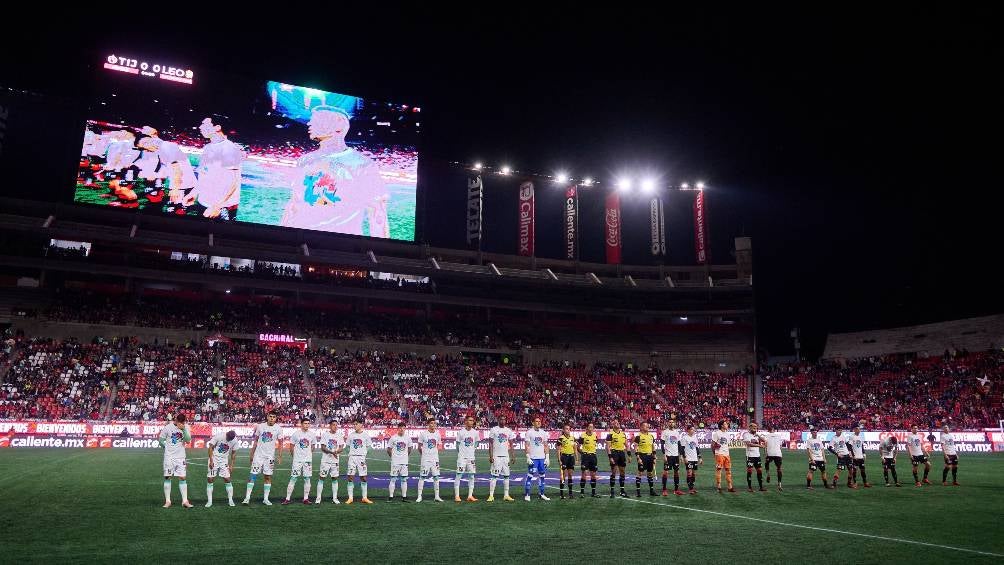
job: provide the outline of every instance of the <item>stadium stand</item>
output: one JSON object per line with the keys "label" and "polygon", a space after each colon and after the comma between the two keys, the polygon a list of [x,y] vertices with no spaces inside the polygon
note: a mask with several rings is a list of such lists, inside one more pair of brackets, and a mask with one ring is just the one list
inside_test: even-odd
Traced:
{"label": "stadium stand", "polygon": [[928,356],[941,355],[946,351],[986,351],[1004,346],[1004,315],[997,315],[891,329],[829,334],[823,356],[824,359],[855,359],[896,354],[915,353]]}

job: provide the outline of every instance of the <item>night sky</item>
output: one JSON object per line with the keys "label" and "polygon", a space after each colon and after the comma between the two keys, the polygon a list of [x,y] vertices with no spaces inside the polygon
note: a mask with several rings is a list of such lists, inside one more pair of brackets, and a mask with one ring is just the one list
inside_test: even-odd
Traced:
{"label": "night sky", "polygon": [[[624,173],[655,174],[666,183],[700,179],[707,181],[713,261],[729,263],[732,237],[752,236],[760,342],[773,355],[791,353],[788,330],[799,325],[808,355],[820,354],[826,333],[941,320],[1004,311],[999,288],[1001,201],[995,161],[1000,152],[1002,48],[990,14],[955,11],[822,14],[784,11],[713,14],[646,12],[590,13],[581,2],[539,12],[502,5],[487,13],[416,14],[412,8],[357,15],[313,5],[310,20],[276,25],[283,17],[269,13],[269,23],[241,25],[228,20],[180,25],[159,18],[155,33],[120,28],[102,34],[96,21],[85,29],[51,29],[27,42],[14,31],[0,42],[7,54],[0,66],[0,84],[73,98],[73,84],[87,75],[82,66],[109,48],[165,55],[202,67],[423,106],[422,186],[426,193],[426,239],[435,244],[463,245],[463,196],[462,175],[445,173],[447,160],[467,160],[542,172],[563,170],[608,181]],[[668,195],[669,264],[694,264],[690,202],[679,193]],[[502,202],[505,212],[487,212],[486,245],[515,252],[515,204],[506,204],[513,188],[489,180],[487,201]],[[626,261],[647,263],[647,204],[639,197],[624,200]],[[537,227],[541,255],[561,253],[560,227]],[[583,258],[602,260],[599,236],[584,236]],[[60,64],[64,74],[39,72],[44,63]],[[326,14],[333,19],[329,33],[316,21]],[[582,197],[601,206],[602,192]]]}

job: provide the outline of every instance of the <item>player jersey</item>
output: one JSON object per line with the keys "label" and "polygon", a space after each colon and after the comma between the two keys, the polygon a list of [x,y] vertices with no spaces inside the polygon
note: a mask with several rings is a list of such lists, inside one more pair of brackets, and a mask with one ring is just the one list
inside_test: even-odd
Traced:
{"label": "player jersey", "polygon": [[492,445],[492,453],[493,457],[508,457],[511,443],[515,438],[515,434],[511,428],[495,426],[489,432]]}
{"label": "player jersey", "polygon": [[473,429],[469,430],[465,428],[457,432],[457,446],[459,459],[475,459],[476,446],[480,439],[478,431]]}
{"label": "player jersey", "polygon": [[839,456],[846,456],[850,455],[849,448],[850,437],[845,433],[842,434],[834,436],[831,442],[835,452]]}
{"label": "player jersey", "polygon": [[401,435],[395,434],[390,438],[391,456],[391,465],[404,465],[409,463],[409,456],[410,438],[406,435]]}
{"label": "player jersey", "polygon": [[885,438],[887,439],[882,440],[879,447],[881,457],[886,458],[893,458],[898,444],[893,444],[890,440],[890,438]]}
{"label": "player jersey", "polygon": [[664,451],[667,456],[679,456],[679,444],[682,434],[680,430],[676,429],[667,429],[662,432],[661,437]]}
{"label": "player jersey", "polygon": [[575,455],[575,439],[571,436],[566,436],[562,435],[557,438],[557,443],[559,454],[564,455]]}
{"label": "player jersey", "polygon": [[[760,437],[752,432],[746,431],[743,435],[743,441],[746,446],[745,448],[747,457],[760,457],[760,446],[759,448]],[[756,445],[752,446],[745,443],[748,442],[756,442]]]}
{"label": "player jersey", "polygon": [[608,445],[608,451],[626,451],[627,435],[622,431],[616,432],[612,431],[609,432],[607,437]]}
{"label": "player jersey", "polygon": [[346,436],[346,443],[349,447],[349,453],[350,457],[366,457],[370,443],[370,438],[366,431],[358,432],[353,431]]}
{"label": "player jersey", "polygon": [[[297,164],[291,202],[295,206],[288,208],[281,221],[282,226],[378,237],[389,237],[384,199],[388,194],[377,165],[370,159],[355,149],[346,147],[341,149],[322,147],[301,157]],[[369,233],[363,233],[363,219],[369,219]]]}
{"label": "player jersey", "polygon": [[541,429],[531,429],[526,432],[527,451],[530,459],[545,459],[547,442],[549,435],[547,432]]}
{"label": "player jersey", "polygon": [[442,443],[442,439],[439,431],[430,432],[424,429],[419,435],[419,442],[422,446],[421,460],[424,462],[439,462],[439,449]]}
{"label": "player jersey", "polygon": [[[240,204],[240,166],[247,156],[242,148],[235,143],[227,139],[209,142],[204,148],[199,163],[199,175],[197,180],[198,198],[199,204],[208,207],[218,205],[222,207],[230,207]],[[222,199],[232,192],[227,200]]]}
{"label": "player jersey", "polygon": [[715,430],[712,434],[712,442],[717,443],[719,446],[715,453],[717,455],[726,456],[730,456],[729,441],[729,435],[727,431]]}
{"label": "player jersey", "polygon": [[863,436],[855,434],[850,436],[849,444],[854,458],[857,459],[864,459],[864,441]]}
{"label": "player jersey", "polygon": [[207,444],[208,447],[213,448],[213,456],[215,461],[228,461],[231,453],[236,450],[238,445],[236,437],[230,441],[226,441],[226,433],[218,433],[212,437],[212,438]]}
{"label": "player jersey", "polygon": [[954,437],[951,433],[942,433],[941,437],[942,447],[943,451],[945,455],[954,456],[958,454],[957,449],[956,441]]}
{"label": "player jersey", "polygon": [[257,445],[255,449],[255,455],[264,457],[273,458],[275,457],[276,448],[282,436],[282,428],[277,424],[270,426],[266,423],[259,423],[255,429],[255,437],[257,441]]}
{"label": "player jersey", "polygon": [[682,444],[684,451],[684,456],[688,462],[696,462],[699,456],[698,447],[698,438],[694,435],[685,434],[680,436],[680,443]]}
{"label": "player jersey", "polygon": [[[321,435],[320,440],[321,444],[331,451],[336,451],[345,445],[345,434],[340,430],[333,433],[329,430],[325,430]],[[327,453],[323,453],[321,460],[324,462],[330,463],[336,461],[338,456]]]}
{"label": "player jersey", "polygon": [[821,461],[825,460],[824,451],[824,443],[822,439],[809,437],[806,441],[806,447],[809,451],[813,461]]}
{"label": "player jersey", "polygon": [[293,447],[293,463],[312,461],[312,445],[313,441],[316,436],[312,431],[304,431],[301,429],[296,429],[290,436],[290,441]]}
{"label": "player jersey", "polygon": [[185,430],[176,426],[173,422],[169,423],[161,430],[159,438],[165,442],[165,450],[164,455],[165,459],[172,459],[183,458],[186,456],[184,435],[185,437]]}
{"label": "player jersey", "polygon": [[919,433],[911,433],[907,435],[906,440],[910,456],[920,456],[924,455],[923,446],[922,448],[923,439]]}
{"label": "player jersey", "polygon": [[645,432],[635,436],[634,441],[636,445],[637,453],[646,455],[654,453],[655,435]]}
{"label": "player jersey", "polygon": [[766,452],[768,457],[782,457],[781,447],[785,439],[784,434],[773,432],[766,434]]}
{"label": "player jersey", "polygon": [[594,433],[590,435],[586,433],[581,434],[578,440],[580,447],[580,452],[588,454],[596,454],[598,436]]}
{"label": "player jersey", "polygon": [[181,183],[176,186],[172,185],[171,189],[189,188],[194,187],[196,183],[196,177],[192,166],[188,157],[180,148],[178,144],[166,141],[161,141],[157,150],[161,163],[170,165],[173,164],[178,166],[180,170],[180,176],[171,178],[172,182],[177,183]]}

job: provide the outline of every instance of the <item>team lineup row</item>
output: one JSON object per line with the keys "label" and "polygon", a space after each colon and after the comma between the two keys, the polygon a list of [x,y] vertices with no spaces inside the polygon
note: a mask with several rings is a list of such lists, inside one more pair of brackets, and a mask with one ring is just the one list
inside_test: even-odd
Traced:
{"label": "team lineup row", "polygon": [[[670,419],[658,440],[645,422],[631,439],[615,420],[606,438],[610,472],[610,497],[628,497],[625,485],[626,467],[636,460],[635,495],[641,497],[643,476],[646,480],[650,496],[659,496],[655,489],[656,445],[660,443],[663,456],[662,496],[680,495],[680,470],[682,466],[689,494],[696,494],[696,472],[703,462],[694,425],[680,429]],[[314,504],[321,504],[325,480],[331,479],[332,503],[339,504],[340,455],[348,448],[346,505],[354,503],[355,477],[360,479],[361,503],[369,504],[366,460],[373,441],[359,420],[347,434],[333,420],[319,438],[321,458]],[[808,464],[805,487],[809,489],[818,470],[825,488],[835,488],[842,470],[847,472],[847,488],[857,489],[859,473],[864,487],[868,488],[864,439],[858,426],[849,434],[838,428],[828,447],[813,428],[805,442]],[[578,438],[573,437],[566,424],[556,442],[560,465],[559,496],[573,498],[574,468],[580,467],[579,497],[585,497],[587,477],[591,496],[597,499],[597,434],[591,423]],[[271,412],[264,423],[257,424],[249,456],[250,472],[242,504],[249,504],[259,474],[263,477],[263,504],[270,505],[271,477],[282,461],[283,449],[277,449],[284,433]],[[754,422],[741,436],[746,455],[747,490],[752,493],[754,473],[760,490],[764,492],[764,469],[769,484],[771,463],[775,466],[778,492],[783,490],[782,447],[788,437],[771,428],[763,435]],[[162,429],[159,440],[165,451],[163,464],[165,508],[171,506],[172,478],[177,478],[183,507],[192,507],[188,499],[186,443],[192,438],[182,413]],[[305,418],[287,440],[292,461],[286,495],[281,504],[289,504],[298,479],[303,479],[303,504],[309,504],[313,472],[313,447],[319,437]],[[481,439],[471,416],[456,436],[457,461],[453,500],[475,502],[476,448]],[[503,482],[503,500],[510,501],[510,464],[517,435],[501,417],[488,434],[491,469],[488,502],[494,501],[497,482]],[[236,432],[218,433],[208,442],[207,507],[212,506],[215,478],[223,479],[229,506],[235,506],[230,471],[235,468],[237,445]],[[524,500],[531,501],[532,481],[536,480],[540,500],[550,500],[545,494],[545,478],[550,462],[549,433],[542,429],[539,416],[524,434],[527,473],[524,480]],[[416,502],[422,502],[425,482],[432,481],[435,501],[440,502],[440,451],[444,450],[443,437],[432,419],[416,439],[421,461]],[[391,462],[388,500],[393,500],[399,485],[402,502],[407,502],[408,468],[412,441],[401,424],[385,448]],[[734,493],[727,420],[712,433],[711,444],[715,459],[715,489]],[[929,484],[930,450],[915,425],[906,439],[916,487]],[[889,436],[879,446],[886,486],[900,486],[896,469],[897,438]],[[955,440],[946,425],[941,433],[944,454],[943,485],[951,471],[953,485],[957,486],[958,454]],[[830,484],[826,472],[826,450],[837,457],[837,465]],[[461,499],[461,480],[469,482],[466,499]],[[667,488],[672,473],[673,492]],[[761,459],[761,449],[766,450],[766,460]],[[919,467],[923,465],[923,481],[919,475]]]}

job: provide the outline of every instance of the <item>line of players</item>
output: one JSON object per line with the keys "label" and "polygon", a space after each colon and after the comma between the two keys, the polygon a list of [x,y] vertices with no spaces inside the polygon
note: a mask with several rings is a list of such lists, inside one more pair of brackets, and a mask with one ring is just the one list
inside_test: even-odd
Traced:
{"label": "line of players", "polygon": [[[320,436],[321,461],[314,504],[321,504],[326,480],[331,482],[331,502],[339,505],[340,455],[348,448],[346,504],[354,504],[355,477],[359,478],[361,504],[373,504],[368,495],[367,456],[373,441],[358,420],[346,435],[333,420]],[[865,488],[870,487],[865,466],[864,437],[857,426],[850,435],[838,428],[828,447],[813,428],[805,443],[808,462],[805,487],[811,490],[815,472],[819,471],[825,488],[836,488],[840,471],[847,470],[847,486],[856,490],[858,473]],[[646,477],[650,496],[658,496],[654,484],[657,439],[646,422],[630,440],[615,420],[606,438],[611,472],[609,496],[629,497],[625,487],[626,467],[634,457],[637,463],[635,494],[642,497],[642,477]],[[560,466],[560,498],[575,498],[573,473],[577,465],[581,470],[578,498],[585,498],[588,477],[591,497],[597,498],[597,433],[591,423],[577,439],[573,437],[569,426],[564,426],[556,442]],[[696,472],[703,462],[693,424],[680,429],[671,419],[658,440],[663,453],[662,496],[669,496],[668,483],[671,470],[675,495],[681,495],[679,469],[683,466],[689,494],[696,495]],[[271,477],[284,456],[279,446],[283,431],[271,412],[264,423],[257,424],[249,457],[251,467],[243,504],[249,504],[259,475],[263,477],[263,504],[270,505]],[[748,492],[754,492],[752,479],[755,472],[759,490],[764,492],[763,467],[769,484],[771,463],[775,465],[778,492],[783,490],[782,446],[789,438],[771,428],[762,435],[754,422],[741,437],[745,449]],[[179,415],[160,433],[160,443],[164,449],[164,508],[171,507],[172,476],[177,478],[184,508],[189,506],[186,478],[187,463],[184,444],[192,439],[183,415]],[[310,504],[314,444],[317,437],[308,418],[289,436],[288,449],[292,459],[290,478],[282,504],[290,504],[298,478],[303,480],[303,504]],[[547,501],[545,479],[550,462],[549,433],[541,428],[541,419],[536,416],[524,435],[527,472],[524,481],[524,500],[531,501],[532,482],[536,480],[540,500]],[[215,435],[207,444],[208,468],[206,507],[212,507],[215,478],[223,478],[229,506],[235,506],[231,473],[235,463],[237,443],[235,431]],[[457,454],[454,501],[475,502],[476,448],[481,438],[470,416],[456,436]],[[494,501],[498,482],[503,482],[503,501],[514,501],[510,494],[510,469],[516,435],[503,418],[489,432],[491,471],[488,502]],[[435,421],[430,418],[417,440],[421,460],[416,502],[422,502],[426,482],[433,482],[434,501],[441,502],[439,453],[445,447]],[[386,452],[391,458],[388,500],[392,500],[399,485],[402,503],[407,501],[411,441],[402,423],[388,441]],[[728,421],[722,421],[711,437],[715,460],[715,489],[722,491],[735,492],[732,479]],[[915,425],[906,439],[916,486],[929,485],[930,451]],[[886,486],[900,486],[895,466],[898,440],[892,435],[881,442],[880,450]],[[943,486],[950,471],[957,487],[958,452],[954,437],[945,425],[942,436],[944,455]],[[837,468],[830,485],[826,473],[826,450],[837,456]],[[467,497],[461,498],[461,480],[467,480]],[[760,449],[766,449],[766,465],[762,465]],[[923,481],[917,473],[920,465],[924,466]]]}

